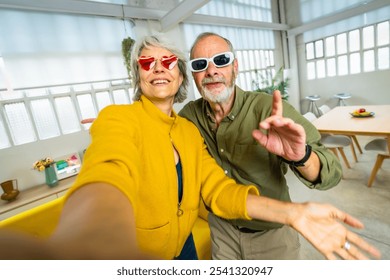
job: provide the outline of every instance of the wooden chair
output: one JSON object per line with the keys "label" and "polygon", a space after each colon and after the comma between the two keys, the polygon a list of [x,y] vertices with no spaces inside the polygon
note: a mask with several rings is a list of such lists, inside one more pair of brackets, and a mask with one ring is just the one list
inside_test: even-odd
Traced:
{"label": "wooden chair", "polygon": [[388,147],[387,139],[383,138],[377,138],[367,143],[364,148],[368,151],[377,151],[381,153],[378,153],[376,161],[368,181],[368,187],[371,187],[375,179],[377,173],[381,167],[383,162],[385,158],[390,158]]}
{"label": "wooden chair", "polygon": [[[348,136],[340,135],[321,134],[321,143],[326,147],[329,149],[339,158],[338,152],[341,156],[347,168],[351,168],[351,167],[347,158],[344,152],[343,148],[352,145],[352,141]],[[311,122],[315,120],[317,118],[313,113],[309,112],[308,112],[303,115],[307,120]]]}
{"label": "wooden chair", "polygon": [[[361,154],[362,154],[362,150],[360,145],[355,135],[345,135],[348,137],[352,140],[352,143],[351,148],[352,154],[354,158],[355,162],[359,162],[358,161],[356,154],[355,148],[353,144],[355,144],[358,149],[360,153]],[[322,115],[330,111],[331,109],[330,107],[324,104],[319,107],[319,111],[321,115]]]}

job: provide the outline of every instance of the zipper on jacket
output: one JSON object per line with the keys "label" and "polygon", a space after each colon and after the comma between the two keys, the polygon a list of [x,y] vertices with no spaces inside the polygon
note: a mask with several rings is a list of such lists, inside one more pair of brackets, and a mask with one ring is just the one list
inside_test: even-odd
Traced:
{"label": "zipper on jacket", "polygon": [[180,208],[181,206],[181,202],[179,202],[178,205],[177,216],[179,217],[183,215],[184,211]]}
{"label": "zipper on jacket", "polygon": [[[182,216],[184,212],[181,208],[181,201],[178,202],[177,211],[177,215],[178,217]],[[177,150],[174,143],[172,138],[170,134],[169,132],[169,134],[171,143],[173,147],[173,150],[174,148],[177,152]],[[183,193],[184,195],[184,191],[183,189]],[[180,155],[179,156],[180,158]]]}

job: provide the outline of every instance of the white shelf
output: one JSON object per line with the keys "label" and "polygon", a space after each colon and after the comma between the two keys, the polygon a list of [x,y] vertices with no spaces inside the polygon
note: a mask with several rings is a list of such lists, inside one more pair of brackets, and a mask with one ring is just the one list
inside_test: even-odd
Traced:
{"label": "white shelf", "polygon": [[3,220],[7,218],[40,205],[55,199],[59,197],[63,196],[73,183],[77,177],[73,176],[65,179],[60,180],[58,185],[54,187],[50,187],[45,184],[34,187],[20,192],[16,199],[12,201],[8,201],[0,200],[0,220]]}

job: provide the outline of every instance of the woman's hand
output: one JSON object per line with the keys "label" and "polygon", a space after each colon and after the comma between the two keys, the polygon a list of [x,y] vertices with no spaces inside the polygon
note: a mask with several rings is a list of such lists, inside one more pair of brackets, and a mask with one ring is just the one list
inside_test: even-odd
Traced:
{"label": "woman's hand", "polygon": [[290,226],[299,232],[305,238],[321,253],[328,259],[335,259],[339,258],[346,259],[368,259],[369,257],[380,258],[380,252],[361,238],[355,233],[347,229],[345,225],[360,229],[364,227],[360,221],[331,205],[316,203],[298,203],[286,202],[264,197],[249,194],[247,198],[247,212],[250,217],[256,219],[285,224]]}
{"label": "woman's hand", "polygon": [[343,223],[352,227],[362,229],[364,226],[360,221],[348,214],[338,209],[331,205],[314,203],[306,203],[302,204],[295,204],[295,210],[291,212],[291,220],[288,224],[299,232],[320,252],[328,259],[336,259],[340,258],[349,260],[354,259],[368,259],[369,257],[380,258],[380,252],[356,234],[345,227]]}

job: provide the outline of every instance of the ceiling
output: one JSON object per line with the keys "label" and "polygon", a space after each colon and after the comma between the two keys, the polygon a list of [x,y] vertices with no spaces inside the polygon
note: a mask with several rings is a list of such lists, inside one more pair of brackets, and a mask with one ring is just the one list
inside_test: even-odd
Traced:
{"label": "ceiling", "polygon": [[[160,8],[155,8],[145,7],[145,3],[153,3],[149,1],[130,0],[131,5],[123,5],[106,3],[89,1],[69,0],[0,0],[0,8],[8,8],[41,11],[80,14],[104,16],[122,18],[131,20],[136,19],[156,20],[160,22],[162,33],[172,28],[181,22],[201,24],[205,23],[214,25],[235,26],[268,29],[283,31],[287,31],[291,35],[296,35],[309,30],[350,17],[357,15],[389,5],[389,0],[376,0],[368,1],[363,5],[352,6],[350,9],[347,9],[296,27],[292,27],[286,24],[280,23],[261,22],[241,19],[227,18],[197,14],[193,13],[211,0],[182,0],[176,5],[176,1],[170,0],[153,2],[155,7],[159,2]],[[284,5],[285,0],[276,0],[279,5]],[[164,11],[161,7],[165,7]]]}

